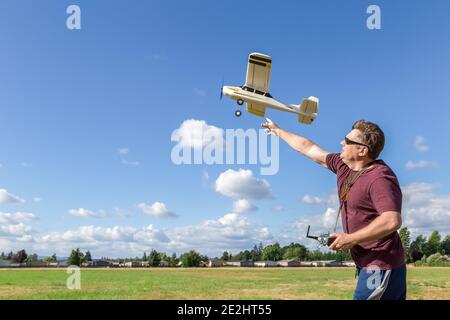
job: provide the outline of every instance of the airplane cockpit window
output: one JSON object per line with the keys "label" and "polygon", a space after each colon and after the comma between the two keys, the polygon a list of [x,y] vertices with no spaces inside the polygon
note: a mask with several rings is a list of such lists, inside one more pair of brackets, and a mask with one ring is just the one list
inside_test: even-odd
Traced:
{"label": "airplane cockpit window", "polygon": [[271,93],[266,93],[252,88],[244,85],[243,85],[238,88],[240,88],[246,91],[254,93],[265,96],[265,97],[274,98],[269,94]]}
{"label": "airplane cockpit window", "polygon": [[256,91],[254,89],[247,86],[242,86],[242,89],[246,91],[252,92]]}

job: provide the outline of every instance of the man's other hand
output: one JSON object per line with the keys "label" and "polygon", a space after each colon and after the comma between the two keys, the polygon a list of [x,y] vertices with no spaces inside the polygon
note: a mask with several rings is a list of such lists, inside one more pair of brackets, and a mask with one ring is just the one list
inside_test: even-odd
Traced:
{"label": "man's other hand", "polygon": [[330,234],[330,237],[334,237],[336,238],[334,242],[329,246],[330,249],[338,251],[344,251],[352,248],[356,244],[351,234],[341,233],[334,233]]}

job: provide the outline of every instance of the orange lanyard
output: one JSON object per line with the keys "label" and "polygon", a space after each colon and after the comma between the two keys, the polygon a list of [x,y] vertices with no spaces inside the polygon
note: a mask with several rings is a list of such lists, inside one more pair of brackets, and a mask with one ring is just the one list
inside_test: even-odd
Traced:
{"label": "orange lanyard", "polygon": [[334,232],[336,232],[337,225],[341,214],[343,205],[347,202],[350,190],[353,185],[364,172],[373,167],[373,163],[371,166],[365,168],[360,171],[350,180],[348,176],[346,180],[345,179],[343,190],[341,193],[340,198],[340,204],[337,217],[336,216],[336,221],[334,227]]}

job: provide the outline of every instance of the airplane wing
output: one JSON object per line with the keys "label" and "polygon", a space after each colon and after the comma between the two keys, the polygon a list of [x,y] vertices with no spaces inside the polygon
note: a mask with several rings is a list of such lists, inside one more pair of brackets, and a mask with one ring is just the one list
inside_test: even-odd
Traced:
{"label": "airplane wing", "polygon": [[247,112],[259,116],[264,117],[266,108],[264,105],[260,104],[250,103],[246,103],[247,105]]}
{"label": "airplane wing", "polygon": [[247,72],[246,77],[245,86],[267,93],[269,92],[270,76],[271,67],[272,59],[270,56],[259,53],[250,53],[247,68]]}

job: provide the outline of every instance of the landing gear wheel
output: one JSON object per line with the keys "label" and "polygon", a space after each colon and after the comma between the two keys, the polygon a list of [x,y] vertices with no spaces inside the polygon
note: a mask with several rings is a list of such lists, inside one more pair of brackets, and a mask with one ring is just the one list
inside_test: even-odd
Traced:
{"label": "landing gear wheel", "polygon": [[243,113],[239,110],[237,110],[236,112],[235,110],[235,115],[236,117],[240,117],[242,114]]}
{"label": "landing gear wheel", "polygon": [[241,99],[238,99],[237,102],[238,105],[243,105],[244,103],[245,102]]}

